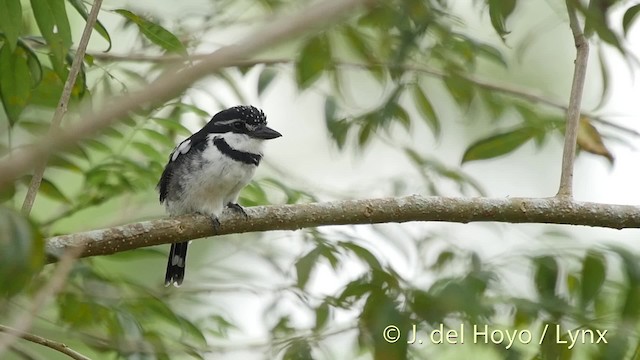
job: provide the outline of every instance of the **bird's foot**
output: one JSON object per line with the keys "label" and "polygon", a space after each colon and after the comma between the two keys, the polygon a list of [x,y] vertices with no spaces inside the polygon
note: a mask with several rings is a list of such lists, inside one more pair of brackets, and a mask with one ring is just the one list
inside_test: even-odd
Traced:
{"label": "bird's foot", "polygon": [[230,201],[227,205],[228,209],[229,208],[233,211],[240,214],[246,219],[248,219],[248,216],[243,207],[236,203],[231,203]]}
{"label": "bird's foot", "polygon": [[219,220],[217,216],[211,216],[211,219],[214,231],[216,234],[219,233],[220,227],[221,225]]}

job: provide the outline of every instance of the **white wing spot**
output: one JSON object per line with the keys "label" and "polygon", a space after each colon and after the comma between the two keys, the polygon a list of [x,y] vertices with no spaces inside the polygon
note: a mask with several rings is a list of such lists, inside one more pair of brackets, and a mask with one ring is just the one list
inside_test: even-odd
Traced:
{"label": "white wing spot", "polygon": [[174,161],[177,159],[180,154],[185,154],[190,150],[191,144],[191,140],[187,139],[181,143],[177,147],[172,154],[172,156],[171,160]]}

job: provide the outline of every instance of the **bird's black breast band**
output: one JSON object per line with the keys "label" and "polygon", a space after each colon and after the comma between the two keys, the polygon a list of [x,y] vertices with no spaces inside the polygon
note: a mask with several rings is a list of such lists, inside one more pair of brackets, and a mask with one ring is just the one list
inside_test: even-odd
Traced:
{"label": "bird's black breast band", "polygon": [[260,155],[236,150],[230,147],[228,143],[222,138],[214,138],[213,143],[220,152],[228,156],[234,160],[247,164],[252,165],[258,166],[261,160],[262,156]]}

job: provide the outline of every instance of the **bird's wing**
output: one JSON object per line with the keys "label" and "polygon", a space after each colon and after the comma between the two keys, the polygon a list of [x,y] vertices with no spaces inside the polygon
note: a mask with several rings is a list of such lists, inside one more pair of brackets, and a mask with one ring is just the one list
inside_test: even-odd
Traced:
{"label": "bird's wing", "polygon": [[199,152],[203,150],[207,141],[207,137],[203,132],[198,132],[181,142],[172,152],[169,157],[169,160],[163,171],[160,179],[157,185],[159,192],[159,199],[161,203],[166,199],[168,192],[168,187],[177,163],[184,158],[186,154],[191,154],[195,152]]}

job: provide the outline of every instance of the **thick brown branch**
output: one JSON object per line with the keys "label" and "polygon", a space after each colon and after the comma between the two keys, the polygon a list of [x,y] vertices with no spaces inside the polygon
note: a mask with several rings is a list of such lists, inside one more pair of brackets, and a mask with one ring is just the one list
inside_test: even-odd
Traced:
{"label": "thick brown branch", "polygon": [[569,16],[570,27],[572,31],[577,52],[569,104],[567,112],[567,116],[560,183],[557,197],[572,197],[573,173],[577,142],[577,135],[579,123],[581,104],[585,82],[589,50],[589,44],[580,26],[575,9],[572,5],[570,0],[567,0],[566,3]]}
{"label": "thick brown branch", "polygon": [[[246,208],[249,220],[226,212],[220,217],[221,225],[219,235],[225,234],[277,230],[289,230],[328,225],[366,224],[395,222],[424,221],[468,222],[489,221],[515,223],[545,223],[582,225],[615,228],[640,228],[640,207],[578,202],[560,198],[508,198],[500,199],[427,197],[415,195],[406,197],[342,201],[291,205],[266,206]],[[214,235],[210,219],[204,216],[189,215],[136,223],[106,229],[53,237],[47,241],[47,252],[56,256],[69,247],[84,246],[82,257],[105,255],[155,245],[191,240]]]}

